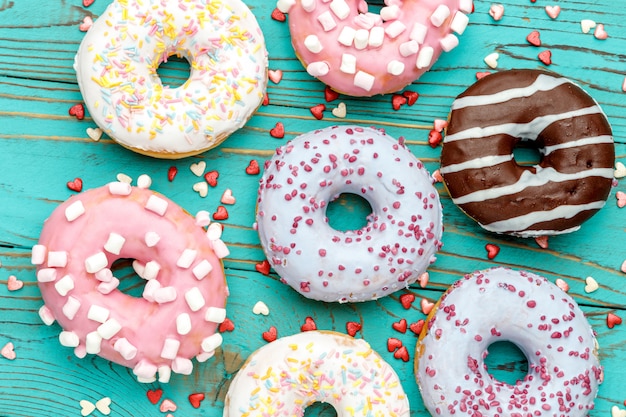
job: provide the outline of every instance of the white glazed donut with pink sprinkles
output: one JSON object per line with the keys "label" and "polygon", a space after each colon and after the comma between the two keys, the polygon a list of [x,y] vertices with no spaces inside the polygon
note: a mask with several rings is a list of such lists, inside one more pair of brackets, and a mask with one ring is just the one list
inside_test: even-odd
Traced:
{"label": "white glazed donut with pink sprinkles", "polygon": [[[77,357],[94,354],[132,369],[140,382],[168,382],[172,372],[187,375],[193,371],[192,357],[200,361],[208,360],[223,340],[216,327],[225,319],[225,304],[228,293],[221,258],[228,255],[228,251],[218,235],[210,237],[201,225],[196,224],[196,220],[171,200],[148,189],[133,187],[126,183],[114,182],[105,186],[75,195],[57,207],[46,221],[38,243],[32,249],[32,263],[37,266],[37,279],[45,305],[39,311],[41,319],[49,326],[57,321],[62,328],[58,339],[63,346],[73,348]],[[114,262],[120,259],[134,259],[133,267],[145,282],[142,296],[134,297],[119,290],[120,281],[111,269]]]}
{"label": "white glazed donut with pink sprinkles", "polygon": [[[162,158],[180,158],[197,154],[218,145],[234,132],[243,126],[261,104],[267,83],[268,58],[263,35],[254,15],[241,0],[114,0],[95,22],[83,39],[75,59],[75,67],[78,83],[86,105],[95,123],[114,140],[123,146],[140,153]],[[158,66],[172,55],[186,58],[190,65],[190,77],[180,86],[173,89],[163,85],[157,73]]]}
{"label": "white glazed donut with pink sprinkles", "polygon": [[232,381],[225,399],[224,417],[270,416],[275,417],[303,417],[307,407],[316,402],[328,403],[335,409],[338,417],[368,416],[375,417],[410,417],[409,402],[396,373],[391,366],[362,339],[356,339],[340,333],[325,331],[309,331],[278,339],[262,347],[251,355]]}
{"label": "white glazed donut with pink sprinkles", "polygon": [[[594,333],[580,308],[570,296],[543,277],[531,273],[498,267],[470,274],[455,283],[443,296],[430,314],[417,345],[415,358],[416,376],[425,405],[433,416],[533,417],[546,416],[586,417],[593,408],[598,386],[603,381],[603,370],[598,359],[598,346]],[[512,385],[496,380],[489,372],[485,364],[489,346],[496,341],[508,341],[516,344],[526,357],[529,369],[526,376]]]}
{"label": "white glazed donut with pink sprinkles", "polygon": [[317,78],[338,92],[353,96],[370,96],[398,91],[419,78],[424,73],[429,70],[443,52],[449,52],[459,45],[459,35],[463,34],[469,22],[468,16],[473,10],[473,0],[386,0],[378,13],[369,12],[366,0],[278,0],[277,7],[283,12],[289,14],[289,26],[294,50],[310,75]]}
{"label": "white glazed donut with pink sprinkles", "polygon": [[[403,144],[379,130],[351,125],[330,127],[301,135],[277,150],[273,158],[266,162],[258,193],[257,226],[262,246],[271,265],[284,281],[307,298],[331,302],[350,302],[374,300],[415,283],[435,259],[435,255],[442,245],[442,209],[432,178],[422,164]],[[330,227],[326,213],[327,205],[342,193],[352,193],[365,199],[373,209],[365,226],[358,230],[339,231]]]}

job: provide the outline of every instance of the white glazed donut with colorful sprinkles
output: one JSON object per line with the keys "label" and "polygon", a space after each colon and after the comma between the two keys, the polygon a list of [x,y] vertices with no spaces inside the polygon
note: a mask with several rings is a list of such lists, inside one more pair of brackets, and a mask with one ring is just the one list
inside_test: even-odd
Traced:
{"label": "white glazed donut with colorful sprinkles", "polygon": [[[408,286],[417,280],[435,259],[435,255],[442,245],[442,209],[432,178],[422,164],[403,143],[374,128],[366,128],[352,125],[330,127],[301,135],[277,150],[273,158],[266,162],[259,189],[257,211],[257,226],[262,246],[271,265],[284,281],[307,298],[324,301],[351,302],[373,300]],[[365,199],[373,209],[365,226],[358,230],[338,231],[329,226],[325,208],[341,193],[352,193]]]}
{"label": "white glazed donut with colorful sprinkles", "polygon": [[[171,1],[149,0],[115,0],[95,22],[84,37],[75,59],[75,68],[80,89],[89,112],[96,124],[113,139],[125,147],[140,153],[162,158],[180,158],[200,153],[218,145],[231,134],[243,126],[261,104],[267,83],[267,53],[263,35],[254,15],[241,0],[175,0]],[[172,55],[186,58],[190,65],[190,77],[180,86],[174,89],[163,85],[157,73],[157,68]]]}
{"label": "white glazed donut with colorful sprinkles", "polygon": [[[218,235],[209,237],[203,227],[197,224],[195,219],[172,201],[148,189],[133,187],[126,183],[114,182],[105,186],[73,196],[55,209],[45,223],[38,243],[32,249],[32,263],[37,265],[37,279],[45,305],[39,311],[40,317],[48,325],[58,322],[62,328],[58,339],[63,346],[72,347],[79,358],[91,353],[131,368],[140,382],[168,381],[172,372],[188,375],[193,371],[192,357],[204,362],[223,341],[216,328],[225,318],[225,304],[228,293],[221,261],[229,252]],[[145,282],[142,297],[134,297],[118,290],[119,280],[111,269],[114,262],[120,259],[134,259],[133,267]]]}
{"label": "white glazed donut with colorful sprinkles", "polygon": [[[593,409],[598,386],[603,381],[603,370],[598,359],[598,346],[594,333],[580,308],[570,296],[543,277],[531,273],[498,267],[470,274],[458,281],[443,295],[435,309],[431,312],[416,348],[416,376],[425,405],[433,416],[463,416],[504,417],[553,416],[584,417]],[[496,341],[508,341],[514,343],[526,355],[529,370],[526,376],[512,385],[496,380],[489,372],[485,364],[489,346]]]}
{"label": "white glazed donut with colorful sprinkles", "polygon": [[289,14],[289,24],[292,42],[295,51],[310,75],[317,78],[338,92],[353,96],[370,96],[398,91],[417,79],[432,66],[442,53],[452,51],[459,43],[458,35],[464,33],[469,21],[468,14],[473,12],[473,0],[386,0],[379,13],[368,12],[368,3],[363,0],[278,0],[277,6],[281,11]]}
{"label": "white glazed donut with colorful sprinkles", "polygon": [[334,408],[338,417],[366,416],[377,417],[410,417],[409,401],[393,368],[376,353],[366,341],[335,332],[321,331],[309,331],[278,339],[262,347],[251,355],[232,381],[225,399],[224,417],[270,416],[277,417],[304,417],[306,408],[317,401],[329,404]]}

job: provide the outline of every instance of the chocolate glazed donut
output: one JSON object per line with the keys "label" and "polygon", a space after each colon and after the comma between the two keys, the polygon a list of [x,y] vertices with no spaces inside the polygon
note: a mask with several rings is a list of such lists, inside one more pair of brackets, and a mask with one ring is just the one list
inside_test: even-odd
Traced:
{"label": "chocolate glazed donut", "polygon": [[[459,96],[453,103],[441,157],[441,174],[454,203],[488,231],[526,237],[553,235],[575,231],[604,205],[611,189],[615,154],[611,127],[599,104],[579,87],[567,79],[542,70],[509,70],[490,75],[478,81]],[[521,166],[515,162],[513,151],[524,140],[538,149],[541,156],[539,163],[533,166]]]}

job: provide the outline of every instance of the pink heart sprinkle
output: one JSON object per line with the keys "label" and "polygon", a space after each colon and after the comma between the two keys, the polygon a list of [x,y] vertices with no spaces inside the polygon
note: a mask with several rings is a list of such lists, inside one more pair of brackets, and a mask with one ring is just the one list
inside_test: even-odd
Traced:
{"label": "pink heart sprinkle", "polygon": [[1,355],[7,359],[12,360],[16,359],[16,354],[14,351],[14,346],[12,342],[8,342],[0,351],[0,355]]}
{"label": "pink heart sprinkle", "polygon": [[230,205],[235,204],[236,200],[234,196],[233,197],[232,192],[230,189],[226,189],[223,194],[220,200],[222,204],[228,204]]}
{"label": "pink heart sprinkle", "polygon": [[568,283],[562,279],[559,278],[555,280],[555,283],[557,286],[558,287],[565,292],[568,292],[570,287]]}
{"label": "pink heart sprinkle", "polygon": [[95,0],[83,0],[83,6],[85,7],[89,7]]}
{"label": "pink heart sprinkle", "polygon": [[504,12],[504,6],[501,4],[494,4],[490,6],[489,15],[496,21],[498,21],[502,19]]}
{"label": "pink heart sprinkle", "polygon": [[16,291],[22,288],[24,284],[23,281],[19,280],[13,275],[12,275],[8,277],[7,287],[9,291]]}
{"label": "pink heart sprinkle", "polygon": [[439,119],[435,119],[433,124],[434,130],[436,130],[438,132],[442,132],[448,125],[448,121],[446,120]]}
{"label": "pink heart sprinkle", "polygon": [[432,177],[436,183],[441,183],[443,182],[443,178],[441,174],[439,169],[438,169],[434,171],[433,170]]}
{"label": "pink heart sprinkle", "polygon": [[268,77],[273,83],[278,84],[282,79],[283,74],[282,70],[269,70],[268,73]]}
{"label": "pink heart sprinkle", "polygon": [[604,26],[603,24],[598,24],[595,29],[594,32],[594,36],[595,38],[600,40],[604,40],[608,38],[608,33],[605,31]]}
{"label": "pink heart sprinkle", "polygon": [[621,191],[616,192],[617,204],[619,208],[624,208],[622,207],[626,206],[626,193],[625,193]]}
{"label": "pink heart sprinkle", "polygon": [[429,280],[429,274],[428,272],[424,272],[419,276],[418,281],[420,285],[421,288],[425,288]]}
{"label": "pink heart sprinkle", "polygon": [[548,236],[539,236],[535,238],[535,240],[539,247],[543,248],[541,249],[546,249],[549,247],[548,242]]}
{"label": "pink heart sprinkle", "polygon": [[556,19],[559,15],[561,11],[561,10],[560,6],[556,5],[558,6],[546,6],[545,9],[548,16],[553,19]]}
{"label": "pink heart sprinkle", "polygon": [[172,401],[168,399],[164,399],[159,408],[161,412],[172,412],[176,411],[177,407],[177,405]]}
{"label": "pink heart sprinkle", "polygon": [[625,259],[621,266],[620,270],[625,273],[626,273],[626,261]]}
{"label": "pink heart sprinkle", "polygon": [[434,306],[434,303],[427,300],[428,299],[422,298],[420,304],[422,312],[427,315],[430,313]]}
{"label": "pink heart sprinkle", "polygon": [[89,30],[93,24],[93,21],[91,17],[89,16],[87,16],[83,18],[83,23],[80,24],[79,29],[81,31],[85,32]]}

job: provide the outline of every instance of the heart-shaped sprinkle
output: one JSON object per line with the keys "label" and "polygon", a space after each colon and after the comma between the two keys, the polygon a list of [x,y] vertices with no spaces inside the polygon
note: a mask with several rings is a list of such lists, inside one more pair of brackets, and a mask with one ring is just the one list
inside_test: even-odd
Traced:
{"label": "heart-shaped sprinkle", "polygon": [[492,4],[489,10],[489,15],[496,21],[497,21],[501,20],[504,14],[504,6],[501,4]]}
{"label": "heart-shaped sprinkle", "polygon": [[432,173],[432,177],[435,183],[441,183],[443,182],[443,178],[441,174],[439,169],[437,169]]}
{"label": "heart-shaped sprinkle", "polygon": [[157,404],[160,400],[164,391],[160,388],[153,390],[148,390],[147,392],[147,396],[149,400],[152,404]]}
{"label": "heart-shaped sprinkle", "polygon": [[203,175],[206,168],[206,163],[205,161],[201,161],[199,162],[190,164],[190,168],[191,172],[198,177],[200,177]]}
{"label": "heart-shaped sprinkle", "polygon": [[549,237],[546,235],[542,236],[539,236],[534,238],[535,241],[539,247],[543,249],[547,249],[549,246]]}
{"label": "heart-shaped sprinkle", "polygon": [[562,279],[561,278],[557,278],[555,281],[555,285],[565,292],[568,292],[570,288],[568,283]]}
{"label": "heart-shaped sprinkle", "polygon": [[541,46],[540,33],[539,31],[535,30],[534,29],[526,38],[526,40],[532,45],[537,47]]}
{"label": "heart-shaped sprinkle", "polygon": [[98,411],[104,415],[109,415],[111,412],[110,406],[111,404],[111,399],[108,397],[104,397],[96,402],[95,406]]}
{"label": "heart-shaped sprinkle", "polygon": [[19,280],[16,276],[12,275],[11,274],[8,278],[7,285],[7,289],[10,291],[16,291],[22,288],[24,284],[23,281]]}
{"label": "heart-shaped sprinkle", "polygon": [[619,208],[624,208],[622,207],[626,206],[626,193],[625,193],[621,191],[617,191],[616,194],[617,204]]}
{"label": "heart-shaped sprinkle", "polygon": [[326,108],[325,104],[319,104],[314,106],[309,109],[312,115],[318,120],[319,120],[323,119],[323,113],[326,109]]}
{"label": "heart-shaped sprinkle", "polygon": [[91,17],[89,16],[85,16],[82,23],[79,26],[79,30],[83,32],[87,32],[92,26],[93,25],[93,21]]}
{"label": "heart-shaped sprinkle", "polygon": [[611,329],[616,325],[620,325],[622,322],[622,318],[613,313],[608,313],[607,316],[606,320],[608,328]]}
{"label": "heart-shaped sprinkle", "polygon": [[626,260],[624,260],[620,268],[620,270],[624,273],[626,273]]}
{"label": "heart-shaped sprinkle", "polygon": [[362,326],[360,323],[351,321],[346,323],[346,328],[347,334],[353,337],[355,336],[357,332],[361,330]]}
{"label": "heart-shaped sprinkle", "polygon": [[580,23],[582,32],[586,34],[590,32],[590,30],[596,27],[596,22],[592,20],[588,19],[582,19]]}
{"label": "heart-shaped sprinkle", "polygon": [[173,412],[177,410],[177,406],[173,401],[169,399],[164,399],[159,408],[160,412]]}
{"label": "heart-shaped sprinkle", "polygon": [[284,22],[286,19],[286,17],[284,13],[277,8],[276,8],[272,11],[271,16],[271,18],[275,20],[280,22]]}
{"label": "heart-shaped sprinkle", "polygon": [[277,336],[277,331],[276,327],[272,326],[271,326],[268,331],[263,332],[262,335],[263,339],[269,343],[270,343],[276,340]]}
{"label": "heart-shaped sprinkle", "polygon": [[282,70],[278,69],[280,70],[268,70],[268,77],[273,83],[277,84],[282,80],[283,74]]}
{"label": "heart-shaped sprinkle", "polygon": [[277,138],[279,139],[284,138],[285,132],[284,126],[282,122],[277,122],[274,128],[271,129],[269,133],[272,137]]}
{"label": "heart-shaped sprinkle", "polygon": [[269,94],[266,92],[264,95],[262,103],[263,106],[266,106],[270,104],[270,101]]}
{"label": "heart-shaped sprinkle", "polygon": [[346,106],[344,102],[340,102],[336,108],[332,109],[332,113],[334,117],[341,118],[345,118],[347,114],[347,110]]}
{"label": "heart-shaped sprinkle", "polygon": [[595,291],[598,290],[599,286],[597,282],[593,277],[589,276],[585,280],[586,285],[585,285],[584,289],[586,293],[590,293]]}
{"label": "heart-shaped sprinkle", "polygon": [[270,264],[268,260],[264,260],[264,261],[255,264],[255,269],[259,272],[265,275],[269,275],[270,269]]}
{"label": "heart-shaped sprinkle", "polygon": [[267,316],[269,313],[269,309],[267,305],[262,301],[258,301],[254,306],[252,310],[254,314],[259,315],[263,315]]}
{"label": "heart-shaped sprinkle", "polygon": [[178,170],[176,166],[172,166],[168,168],[168,172],[167,176],[169,181],[172,182],[175,178],[178,172]]}
{"label": "heart-shaped sprinkle", "polygon": [[307,316],[304,323],[300,328],[302,332],[318,330],[315,322],[312,317],[308,316]]}
{"label": "heart-shaped sprinkle", "polygon": [[479,80],[491,74],[491,72],[485,71],[481,72],[476,72],[475,76],[477,80]]}
{"label": "heart-shaped sprinkle", "polygon": [[201,403],[205,398],[205,394],[203,393],[193,393],[188,396],[188,399],[193,408],[199,408],[201,404]]}
{"label": "heart-shaped sprinkle", "polygon": [[394,94],[393,93],[391,103],[392,101],[392,107],[395,111],[399,110],[401,106],[407,103],[408,99],[402,95],[398,94]]}
{"label": "heart-shaped sprinkle", "polygon": [[208,193],[208,184],[205,182],[198,182],[194,184],[193,183],[192,189],[197,192],[200,196],[201,197],[206,197]]}
{"label": "heart-shaped sprinkle", "polygon": [[245,170],[246,174],[253,175],[259,174],[260,170],[258,163],[256,160],[251,160]]}
{"label": "heart-shaped sprinkle", "polygon": [[538,57],[541,62],[546,65],[551,65],[552,63],[552,54],[550,50],[545,50],[538,54]]}
{"label": "heart-shaped sprinkle", "polygon": [[96,142],[100,140],[102,136],[103,132],[100,128],[88,128],[87,127],[86,132],[89,138]]}
{"label": "heart-shaped sprinkle", "polygon": [[387,348],[389,352],[394,352],[394,351],[402,346],[402,341],[396,338],[388,338],[387,344]]}
{"label": "heart-shaped sprinkle", "polygon": [[436,148],[441,142],[443,138],[442,134],[434,129],[429,132],[428,139],[428,143],[432,148]]}
{"label": "heart-shaped sprinkle", "polygon": [[611,408],[611,417],[626,417],[626,409],[622,409],[615,405]]}
{"label": "heart-shaped sprinkle", "polygon": [[331,87],[327,86],[325,88],[324,94],[326,102],[331,102],[335,100],[339,97],[339,93],[338,93],[330,88]]}
{"label": "heart-shaped sprinkle", "polygon": [[204,176],[205,180],[209,185],[213,187],[217,186],[217,180],[219,176],[219,172],[215,170],[214,170],[207,172]]}
{"label": "heart-shaped sprinkle", "polygon": [[614,177],[618,179],[622,178],[626,176],[626,166],[621,162],[616,162],[615,164]]}
{"label": "heart-shaped sprinkle", "polygon": [[229,318],[225,318],[223,322],[220,324],[218,329],[220,333],[227,332],[232,332],[235,328],[234,322],[230,319]]}
{"label": "heart-shaped sprinkle", "polygon": [[417,101],[420,95],[416,92],[408,90],[407,90],[402,93],[403,96],[407,98],[407,105],[410,106],[414,105]]}
{"label": "heart-shaped sprinkle", "polygon": [[69,115],[74,116],[79,120],[83,120],[84,118],[85,112],[84,107],[82,103],[78,103],[69,108],[69,112],[68,110]]}
{"label": "heart-shaped sprinkle", "polygon": [[415,295],[410,293],[405,293],[407,294],[402,294],[399,298],[401,305],[406,309],[407,309],[411,308],[412,304],[415,300]]}
{"label": "heart-shaped sprinkle", "polygon": [[96,408],[94,404],[89,401],[85,400],[81,400],[80,399],[79,404],[81,408],[81,415],[85,417],[86,416],[90,415]]}
{"label": "heart-shaped sprinkle", "polygon": [[83,183],[81,178],[75,178],[74,180],[70,181],[67,182],[67,188],[73,191],[77,192],[81,192],[83,187]]}
{"label": "heart-shaped sprinkle", "polygon": [[490,243],[485,245],[485,248],[487,252],[487,256],[490,260],[495,258],[498,254],[500,250],[499,246]]}
{"label": "heart-shaped sprinkle", "polygon": [[436,303],[434,303],[430,301],[425,298],[422,298],[420,304],[422,312],[427,315],[430,313],[433,308],[435,304]]}
{"label": "heart-shaped sprinkle", "polygon": [[424,319],[421,319],[409,325],[409,328],[414,334],[419,335],[422,331],[425,321]]}
{"label": "heart-shaped sprinkle", "polygon": [[435,119],[433,122],[433,129],[438,132],[441,132],[445,130],[443,129],[446,129],[448,125],[448,121],[447,120],[439,119]]}
{"label": "heart-shaped sprinkle", "polygon": [[232,190],[230,189],[226,189],[223,193],[220,202],[223,204],[231,205],[235,204],[236,200],[235,198],[232,194]]}
{"label": "heart-shaped sprinkle", "polygon": [[406,346],[403,346],[393,353],[394,358],[403,360],[404,362],[408,362],[409,360],[409,354],[407,349]]}
{"label": "heart-shaped sprinkle", "polygon": [[399,322],[396,322],[392,323],[392,328],[397,331],[401,333],[406,333],[408,323],[407,325],[407,323],[406,319],[402,318]]}
{"label": "heart-shaped sprinkle", "polygon": [[12,360],[16,359],[16,354],[14,350],[14,344],[11,342],[7,342],[0,350],[0,355],[7,359]]}
{"label": "heart-shaped sprinkle", "polygon": [[419,276],[417,281],[419,284],[421,288],[425,288],[427,284],[429,281],[429,274],[428,272],[424,272]]}
{"label": "heart-shaped sprinkle", "polygon": [[561,10],[560,6],[556,5],[558,6],[547,6],[546,5],[545,10],[548,16],[552,19],[556,19],[559,15],[561,11]]}
{"label": "heart-shaped sprinkle", "polygon": [[85,7],[89,7],[95,0],[83,0],[83,6]]}
{"label": "heart-shaped sprinkle", "polygon": [[217,208],[216,212],[214,212],[212,216],[214,220],[218,220],[219,221],[228,219],[229,215],[228,212],[224,206],[221,205]]}
{"label": "heart-shaped sprinkle", "polygon": [[625,92],[626,92],[626,77],[625,77],[622,84],[622,91]]}
{"label": "heart-shaped sprinkle", "polygon": [[489,67],[493,69],[497,68],[498,64],[499,54],[497,53],[491,53],[484,58],[484,61]]}
{"label": "heart-shaped sprinkle", "polygon": [[603,24],[598,24],[595,29],[594,32],[594,37],[599,40],[604,40],[608,38],[608,33],[605,31],[604,26]]}

